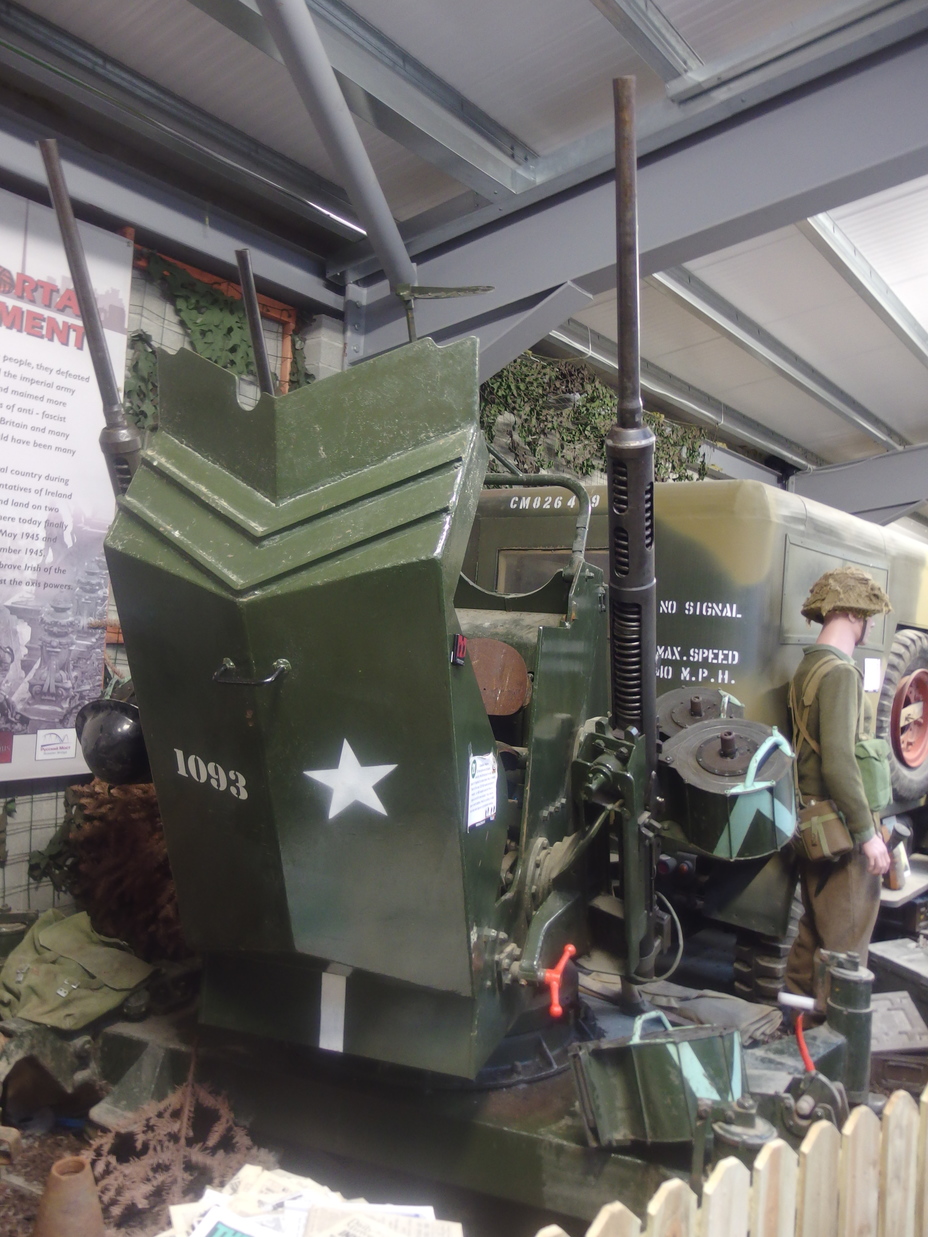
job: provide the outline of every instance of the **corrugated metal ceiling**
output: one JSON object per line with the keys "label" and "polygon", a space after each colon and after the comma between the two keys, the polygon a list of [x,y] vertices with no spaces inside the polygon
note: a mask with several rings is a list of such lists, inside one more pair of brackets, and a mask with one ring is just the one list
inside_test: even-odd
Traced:
{"label": "corrugated metal ceiling", "polygon": [[835,209],[829,212],[846,235],[876,269],[919,322],[928,330],[928,176],[876,195]]}
{"label": "corrugated metal ceiling", "polygon": [[829,0],[661,0],[660,9],[704,62],[740,55],[746,46],[789,28],[790,24],[803,21],[835,7]]}
{"label": "corrugated metal ceiling", "polygon": [[[876,414],[912,442],[928,442],[928,372],[795,227],[790,227],[688,264],[700,278]],[[863,454],[873,453],[873,443]]]}
{"label": "corrugated metal ceiling", "polygon": [[[470,0],[464,5],[446,0],[351,0],[352,9],[541,156],[612,124],[611,80],[620,73],[636,73],[640,105],[663,98],[663,83],[590,0]],[[689,264],[702,280],[912,442],[928,442],[928,372],[799,231],[791,226]],[[282,66],[185,0],[22,0],[29,9],[173,92],[332,181],[335,172]],[[646,283],[642,291],[644,357],[832,462],[870,455],[881,449],[875,442],[675,301],[663,288]],[[928,177],[862,202],[832,206],[833,218],[916,317],[928,327],[928,183]],[[704,62],[741,56],[752,45],[833,12],[831,0],[662,0],[661,11]],[[360,120],[362,137],[395,215],[403,220],[462,194],[463,184]],[[615,340],[614,296],[605,295],[579,316],[588,326]]]}
{"label": "corrugated metal ceiling", "polygon": [[[641,356],[746,415],[774,429],[832,462],[840,462],[872,454],[872,441],[782,377],[679,304],[663,289],[646,280],[641,288]],[[607,293],[575,318],[612,339],[616,334],[616,302],[614,293]]]}
{"label": "corrugated metal ceiling", "polygon": [[381,0],[354,0],[351,7],[407,50],[542,155],[613,122],[612,79],[622,74],[636,73],[641,103],[662,96],[661,80],[638,58],[619,33],[588,0],[468,0],[464,5],[432,4],[432,20],[423,21],[419,0],[405,0],[385,6]]}
{"label": "corrugated metal ceiling", "polygon": [[[297,160],[328,179],[335,180],[334,170],[283,65],[244,41],[185,0],[82,0],[78,6],[66,0],[28,0],[27,8],[81,38],[126,65],[269,146]],[[421,160],[360,119],[356,122],[394,214],[400,219],[446,201],[460,192],[460,185],[438,169]]]}

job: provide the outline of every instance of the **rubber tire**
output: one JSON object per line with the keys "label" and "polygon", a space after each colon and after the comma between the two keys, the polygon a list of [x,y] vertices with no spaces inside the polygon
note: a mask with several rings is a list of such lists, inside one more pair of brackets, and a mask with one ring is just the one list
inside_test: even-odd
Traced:
{"label": "rubber tire", "polygon": [[928,792],[928,757],[917,767],[911,768],[900,761],[894,750],[890,733],[890,720],[894,696],[901,681],[916,670],[928,668],[928,633],[914,629],[905,629],[897,632],[889,654],[876,716],[876,735],[889,741],[892,788],[895,800],[903,802],[919,799]]}

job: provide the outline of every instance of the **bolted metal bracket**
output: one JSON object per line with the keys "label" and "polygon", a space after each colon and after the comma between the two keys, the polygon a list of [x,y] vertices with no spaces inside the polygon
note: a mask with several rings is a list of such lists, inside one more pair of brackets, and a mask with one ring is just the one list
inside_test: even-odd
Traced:
{"label": "bolted metal bracket", "polygon": [[416,342],[417,336],[414,311],[414,301],[421,299],[448,299],[471,295],[485,294],[494,290],[492,286],[479,285],[456,287],[436,287],[406,284],[397,284],[393,289],[395,294],[403,303],[405,310],[410,343]]}

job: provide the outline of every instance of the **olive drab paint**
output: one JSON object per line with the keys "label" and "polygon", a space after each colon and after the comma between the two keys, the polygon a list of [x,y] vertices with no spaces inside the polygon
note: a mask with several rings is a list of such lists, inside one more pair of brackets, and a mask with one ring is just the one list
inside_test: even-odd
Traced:
{"label": "olive drab paint", "polygon": [[[744,717],[790,735],[786,688],[805,648],[820,631],[799,613],[813,582],[827,569],[850,564],[864,568],[891,597],[893,612],[878,617],[857,658],[864,676],[867,730],[891,739],[895,800],[910,801],[928,793],[928,737],[909,739],[909,752],[926,753],[916,768],[907,767],[901,754],[899,729],[928,686],[928,546],[913,538],[756,481],[710,481],[655,485],[655,535],[657,590],[657,692],[717,696],[742,704]],[[697,867],[702,913],[734,927],[780,938],[787,930],[795,878],[789,856],[786,813],[793,799],[790,775],[781,768],[767,791],[768,801],[744,829],[745,802],[727,809],[724,795],[701,800],[699,786],[676,777],[674,747],[686,741],[676,735],[660,763],[666,815],[660,845],[670,871],[679,860]],[[576,500],[563,492],[542,489],[517,493],[486,492],[480,500],[463,570],[485,588],[531,589],[566,560]],[[605,487],[592,487],[593,513],[586,560],[606,567],[608,531],[604,512]],[[692,890],[667,877],[657,887],[692,906]],[[703,778],[691,760],[689,777]]]}
{"label": "olive drab paint", "polygon": [[[805,621],[799,611],[812,583],[826,570],[850,563],[864,568],[891,596],[893,613],[878,617],[867,643],[857,652],[862,669],[866,658],[886,662],[897,628],[928,629],[928,545],[891,528],[885,528],[757,481],[711,481],[657,484],[655,488],[655,536],[657,567],[657,673],[660,693],[689,686],[716,686],[729,691],[745,705],[745,716],[787,730],[786,686],[806,646],[817,638],[818,627]],[[508,580],[535,581],[535,562],[541,575],[562,560],[577,500],[548,489],[516,495],[485,492],[479,506],[464,568],[486,588]],[[587,556],[595,564],[603,560],[607,539],[603,488],[592,488],[594,507]]]}
{"label": "olive drab paint", "polygon": [[[570,830],[568,778],[576,728],[585,717],[606,712],[602,576],[593,567],[554,582],[517,609],[538,612],[533,621],[460,584],[460,569],[489,458],[477,418],[477,353],[474,339],[441,348],[427,339],[279,398],[263,395],[251,411],[237,405],[234,377],[190,352],[159,356],[161,419],[107,540],[106,551],[131,666],[186,938],[206,959],[201,1018],[211,1024],[407,1066],[472,1078],[520,1013],[545,1004],[536,984],[503,984],[497,958],[508,943],[523,946],[531,919],[538,966],[552,966],[568,939],[586,948],[579,884],[568,872],[550,909],[532,906],[527,873],[501,897],[501,869],[508,838],[523,836],[526,855],[541,822],[552,845]],[[472,664],[451,654],[467,634],[466,612],[506,633],[521,624],[535,691],[526,711],[538,761],[526,770],[523,807],[512,800]]]}

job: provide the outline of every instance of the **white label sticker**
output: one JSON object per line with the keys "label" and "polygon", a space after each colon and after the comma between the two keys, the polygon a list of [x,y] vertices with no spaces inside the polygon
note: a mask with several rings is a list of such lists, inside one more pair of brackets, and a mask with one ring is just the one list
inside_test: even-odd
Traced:
{"label": "white label sticker", "polygon": [[864,657],[863,691],[868,692],[876,692],[880,690],[882,676],[882,664],[880,658]]}
{"label": "white label sticker", "polygon": [[340,1053],[344,1051],[345,1014],[347,979],[353,969],[333,962],[321,976],[319,1048]]}
{"label": "white label sticker", "polygon": [[35,754],[35,761],[42,761],[69,759],[76,755],[76,729],[60,729],[54,730],[48,729],[36,731]]}
{"label": "white label sticker", "polygon": [[471,755],[469,766],[467,812],[467,829],[482,825],[495,818],[497,802],[497,760],[494,752],[483,755]]}

